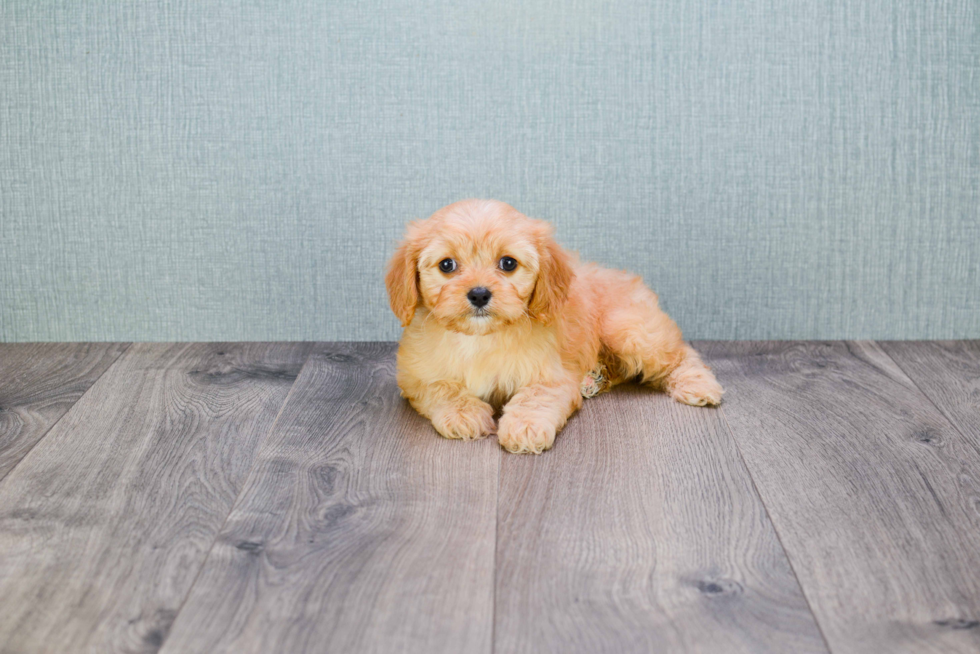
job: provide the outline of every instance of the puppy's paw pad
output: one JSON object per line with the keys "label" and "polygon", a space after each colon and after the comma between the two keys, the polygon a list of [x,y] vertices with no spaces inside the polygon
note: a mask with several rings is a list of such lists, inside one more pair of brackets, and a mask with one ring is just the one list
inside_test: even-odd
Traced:
{"label": "puppy's paw pad", "polygon": [[553,446],[556,434],[556,426],[546,419],[524,412],[506,413],[501,417],[497,433],[498,441],[503,448],[512,453],[528,453],[539,454]]}
{"label": "puppy's paw pad", "polygon": [[494,432],[495,428],[492,406],[484,403],[478,404],[474,403],[461,408],[452,408],[441,412],[433,418],[433,425],[440,435],[450,439],[473,440],[480,439]]}

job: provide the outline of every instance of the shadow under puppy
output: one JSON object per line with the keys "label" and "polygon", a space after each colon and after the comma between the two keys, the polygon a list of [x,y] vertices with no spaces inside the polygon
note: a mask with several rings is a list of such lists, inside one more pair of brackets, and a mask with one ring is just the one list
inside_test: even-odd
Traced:
{"label": "shadow under puppy", "polygon": [[[596,392],[599,381],[606,387],[635,378],[664,391],[679,402],[698,406],[719,404],[723,390],[696,352],[683,341],[680,329],[658,306],[657,296],[635,275],[582,263],[555,243],[549,223],[527,217],[502,201],[464,200],[440,209],[427,219],[410,223],[404,239],[390,261],[386,281],[391,307],[405,328],[398,351],[397,382],[404,396],[446,438],[476,439],[495,433],[501,446],[513,453],[539,453],[551,447],[556,435],[586,396]],[[494,424],[495,407],[503,407],[498,425]]]}

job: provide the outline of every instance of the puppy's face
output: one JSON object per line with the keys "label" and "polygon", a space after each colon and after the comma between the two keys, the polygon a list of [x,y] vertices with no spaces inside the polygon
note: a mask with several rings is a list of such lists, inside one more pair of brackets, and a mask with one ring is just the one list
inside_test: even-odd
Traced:
{"label": "puppy's face", "polygon": [[424,305],[442,326],[452,331],[474,335],[485,334],[523,319],[551,320],[565,300],[572,273],[567,256],[552,240],[550,225],[527,218],[508,205],[497,202],[471,200],[449,205],[428,219],[410,224],[405,240],[392,258],[386,279],[392,308],[404,325],[410,323],[418,304]]}
{"label": "puppy's face", "polygon": [[537,249],[527,234],[511,226],[483,225],[473,232],[461,224],[450,222],[436,230],[429,242],[420,252],[417,267],[421,300],[439,322],[449,329],[468,334],[481,334],[489,332],[500,326],[513,323],[526,315],[528,303],[538,278],[539,260]]}

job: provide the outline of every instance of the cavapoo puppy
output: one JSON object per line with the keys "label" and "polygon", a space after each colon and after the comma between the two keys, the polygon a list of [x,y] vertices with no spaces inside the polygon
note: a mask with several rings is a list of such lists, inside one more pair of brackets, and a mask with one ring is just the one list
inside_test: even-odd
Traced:
{"label": "cavapoo puppy", "polygon": [[[415,410],[429,419],[442,437],[473,440],[495,433],[501,446],[513,453],[539,453],[551,447],[557,434],[584,398],[615,384],[635,378],[666,392],[677,401],[698,406],[719,404],[723,390],[696,352],[683,341],[680,329],[659,307],[657,297],[636,275],[582,263],[555,243],[549,223],[527,217],[503,202],[468,199],[445,207],[427,219],[411,223],[387,270],[386,283],[392,309],[405,328],[398,351],[397,383]],[[498,425],[494,423],[495,407],[503,407]]]}

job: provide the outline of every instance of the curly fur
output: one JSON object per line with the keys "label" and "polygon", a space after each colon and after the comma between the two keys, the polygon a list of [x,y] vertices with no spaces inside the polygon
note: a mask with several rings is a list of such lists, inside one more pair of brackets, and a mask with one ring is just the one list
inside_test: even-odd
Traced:
{"label": "curly fur", "polygon": [[[551,447],[557,433],[582,402],[581,387],[593,370],[602,369],[606,386],[636,378],[671,395],[676,400],[693,406],[720,404],[722,388],[694,350],[683,341],[680,329],[659,307],[657,297],[636,275],[581,263],[554,241],[549,223],[527,217],[503,202],[467,199],[440,209],[428,219],[411,223],[387,268],[386,283],[392,310],[405,328],[399,347],[397,381],[404,396],[446,438],[475,439],[495,433],[502,447],[514,453],[539,453]],[[493,296],[483,312],[477,311],[466,298],[469,289],[485,286]],[[497,264],[504,255],[517,259],[518,267],[509,273]],[[439,270],[439,261],[454,258],[459,268],[448,274]],[[495,410],[502,407],[502,414],[495,425]]]}

